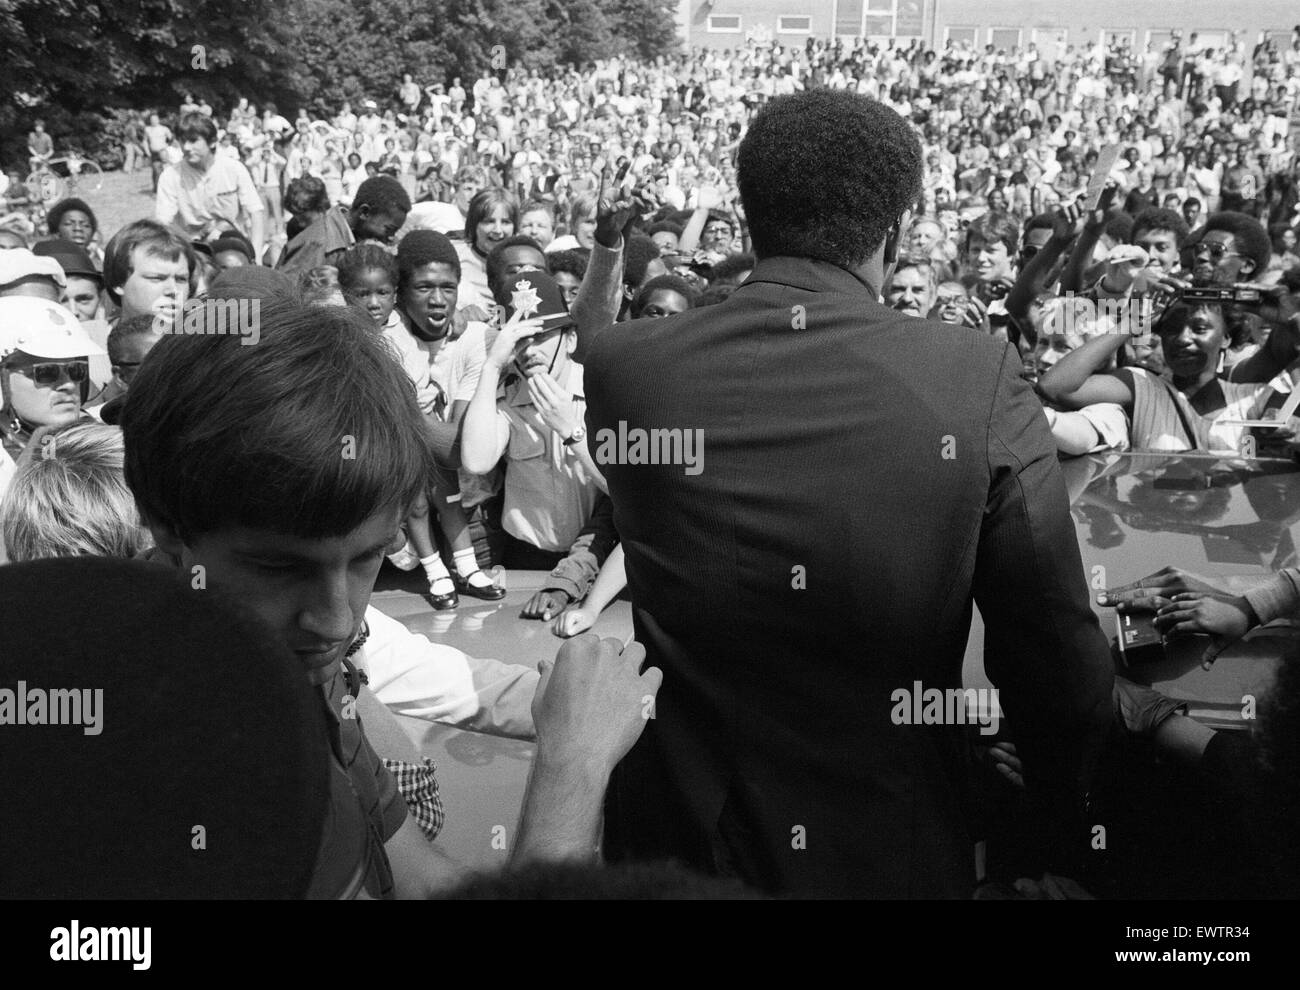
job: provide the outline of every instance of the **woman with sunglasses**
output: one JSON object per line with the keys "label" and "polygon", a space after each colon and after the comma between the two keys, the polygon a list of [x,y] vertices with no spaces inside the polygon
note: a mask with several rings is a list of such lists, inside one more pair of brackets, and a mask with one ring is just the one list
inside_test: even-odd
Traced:
{"label": "woman with sunglasses", "polygon": [[83,406],[89,392],[89,358],[106,353],[83,331],[72,313],[48,300],[17,296],[0,298],[0,445],[16,460],[39,427],[67,425],[84,417]]}

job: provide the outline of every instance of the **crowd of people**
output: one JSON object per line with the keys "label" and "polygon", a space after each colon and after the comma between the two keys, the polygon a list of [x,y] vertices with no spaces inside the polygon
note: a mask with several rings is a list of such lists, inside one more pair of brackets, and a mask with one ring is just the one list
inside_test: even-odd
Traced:
{"label": "crowd of people", "polygon": [[[543,671],[470,656],[412,633],[367,603],[381,564],[419,573],[429,607],[450,612],[464,599],[502,600],[502,568],[548,572],[521,618],[548,621],[559,640],[583,635],[614,598],[663,568],[588,425],[596,397],[610,388],[609,328],[728,308],[741,288],[770,285],[773,256],[861,265],[856,236],[884,245],[878,299],[896,315],[946,324],[1010,347],[1062,458],[1110,450],[1240,453],[1247,438],[1291,454],[1300,420],[1265,431],[1249,426],[1286,404],[1300,361],[1300,27],[1290,42],[1210,48],[1176,31],[1162,50],[1087,43],[1046,59],[1037,50],[811,41],[803,48],[758,43],[541,71],[516,68],[430,84],[408,73],[396,92],[288,120],[273,103],[216,108],[187,96],[177,112],[140,113],[126,128],[125,170],[153,169],[154,214],[104,232],[92,203],[72,198],[51,205],[38,230],[19,212],[0,223],[0,531],[9,567],[53,557],[146,558],[223,592],[298,656],[330,713],[330,825],[295,894],[381,897],[442,891],[458,876],[434,842],[443,819],[434,769],[404,738],[391,711],[540,743],[526,799],[517,862],[593,858],[608,779],[644,730],[643,701],[660,683],[643,650],[576,638]],[[826,92],[867,98],[907,126],[851,168],[835,161],[782,175],[773,152],[743,144],[777,98]],[[1229,637],[1294,609],[1295,577],[1256,600],[1228,598],[1188,577],[1159,601],[1161,625]],[[1165,698],[1116,679],[1113,722],[1195,762],[1223,747]],[[806,881],[732,847],[683,860],[773,892],[954,892],[961,884],[879,885],[868,875]],[[778,203],[804,183],[854,221],[809,231]],[[999,743],[986,754],[998,777],[1024,785],[1016,745]],[[871,190],[907,186],[912,199],[878,224],[890,197]],[[41,129],[28,144],[34,161],[54,151]],[[806,103],[831,126],[840,105]],[[655,375],[652,357],[621,374]],[[128,568],[112,580],[152,580]]]}

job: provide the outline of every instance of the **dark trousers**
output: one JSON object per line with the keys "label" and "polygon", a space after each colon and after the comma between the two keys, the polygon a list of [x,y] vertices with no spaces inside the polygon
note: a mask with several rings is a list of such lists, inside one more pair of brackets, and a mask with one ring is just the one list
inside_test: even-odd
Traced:
{"label": "dark trousers", "polygon": [[550,572],[567,554],[563,551],[549,551],[538,548],[503,531],[504,545],[504,565],[511,570],[540,570]]}

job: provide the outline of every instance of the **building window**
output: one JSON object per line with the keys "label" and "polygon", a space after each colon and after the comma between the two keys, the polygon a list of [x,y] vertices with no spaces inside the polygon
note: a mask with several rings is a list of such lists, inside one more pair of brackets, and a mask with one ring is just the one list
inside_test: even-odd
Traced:
{"label": "building window", "polygon": [[1021,28],[990,28],[989,43],[993,45],[995,50],[1004,50],[1009,53],[1014,48],[1018,48],[1021,42]]}
{"label": "building window", "polygon": [[864,33],[868,38],[881,40],[891,38],[894,33],[894,20],[892,14],[868,14],[864,19]]}
{"label": "building window", "polygon": [[811,16],[778,16],[777,21],[777,32],[789,34],[811,34]]}
{"label": "building window", "polygon": [[977,28],[971,27],[946,27],[944,35],[945,41],[949,41],[955,46],[965,43],[971,46],[975,45]]}
{"label": "building window", "polygon": [[864,0],[840,0],[837,9],[837,18],[834,31],[836,36],[857,37],[861,35],[864,6]]}
{"label": "building window", "polygon": [[873,12],[891,14],[894,12],[894,0],[867,0],[867,10]]}
{"label": "building window", "polygon": [[741,33],[741,15],[709,15],[707,29],[711,33]]}

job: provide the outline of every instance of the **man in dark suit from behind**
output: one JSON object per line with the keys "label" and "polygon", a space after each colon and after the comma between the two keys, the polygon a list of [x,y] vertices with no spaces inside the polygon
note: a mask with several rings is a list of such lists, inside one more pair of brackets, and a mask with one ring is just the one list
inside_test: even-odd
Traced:
{"label": "man in dark suit from behind", "polygon": [[[607,799],[605,849],[611,860],[669,857],[779,894],[914,897],[969,897],[975,877],[968,811],[969,725],[900,725],[895,691],[959,688],[973,600],[985,618],[987,668],[1021,758],[1050,869],[1084,845],[1078,827],[1091,758],[1108,722],[1112,674],[1107,645],[1092,612],[1052,437],[1013,347],[973,331],[897,314],[879,301],[922,184],[922,150],[908,125],[891,108],[852,94],[821,89],[775,100],[757,116],[739,150],[738,179],[758,263],[748,280],[722,304],[658,320],[616,325],[597,338],[587,363],[590,441],[608,480],[626,560],[637,635],[665,677],[647,732],[619,767]],[[698,431],[704,458],[684,467],[619,442],[641,430]]]}

